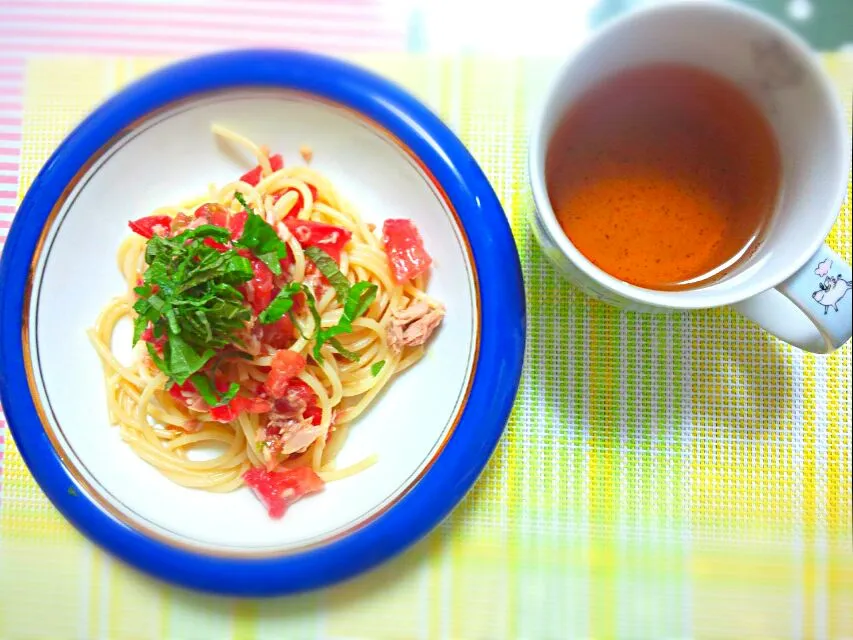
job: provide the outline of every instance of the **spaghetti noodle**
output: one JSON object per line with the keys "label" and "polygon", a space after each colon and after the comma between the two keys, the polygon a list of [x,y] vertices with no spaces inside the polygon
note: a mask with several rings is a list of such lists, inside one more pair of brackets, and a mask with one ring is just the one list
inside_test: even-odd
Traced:
{"label": "spaghetti noodle", "polygon": [[[110,420],[137,455],[179,485],[226,493],[248,483],[274,517],[281,517],[288,504],[330,482],[361,471],[375,462],[374,456],[341,470],[334,465],[350,425],[366,410],[393,376],[416,363],[423,355],[425,343],[444,315],[443,306],[424,292],[431,261],[413,224],[407,220],[387,220],[381,236],[340,198],[330,181],[307,165],[285,166],[280,156],[227,129],[214,125],[213,132],[228,142],[251,150],[258,165],[239,179],[181,205],[163,208],[129,225],[136,232],[121,243],[116,260],[129,289],[106,306],[88,334],[103,364]],[[135,326],[132,360],[123,363],[111,349],[115,326],[127,317]],[[310,150],[302,149],[302,158],[310,159]]]}

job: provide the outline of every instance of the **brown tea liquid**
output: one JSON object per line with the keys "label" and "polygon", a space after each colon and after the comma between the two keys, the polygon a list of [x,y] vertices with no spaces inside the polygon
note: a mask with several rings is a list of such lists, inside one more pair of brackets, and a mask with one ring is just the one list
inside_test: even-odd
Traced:
{"label": "brown tea liquid", "polygon": [[691,67],[676,65],[653,65],[626,71],[593,88],[567,113],[549,147],[546,160],[546,183],[558,220],[570,240],[590,261],[615,277],[645,288],[666,290],[701,286],[722,277],[753,250],[776,205],[781,170],[778,146],[769,124],[758,108],[729,81]]}

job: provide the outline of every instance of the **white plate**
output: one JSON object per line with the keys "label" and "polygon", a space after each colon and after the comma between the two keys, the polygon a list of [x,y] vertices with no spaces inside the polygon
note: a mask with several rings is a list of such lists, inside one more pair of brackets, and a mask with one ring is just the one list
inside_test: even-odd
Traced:
{"label": "white plate", "polygon": [[[351,574],[414,541],[452,507],[477,476],[501,432],[517,386],[524,339],[523,295],[517,258],[506,221],[490,187],[464,148],[436,118],[393,85],[356,68],[315,56],[282,52],[247,52],[205,58],[169,68],[128,89],[92,115],[63,144],[35,182],[15,221],[0,270],[4,285],[0,303],[4,333],[2,392],[13,432],[37,480],[70,520],[99,542],[143,569],[190,586],[239,593],[278,592],[313,586]],[[252,165],[225,152],[209,129],[213,122],[228,126],[297,162],[302,144],[314,148],[312,163],[367,220],[378,224],[393,216],[413,219],[434,261],[428,292],[445,303],[448,313],[422,361],[397,378],[353,427],[338,459],[341,466],[377,453],[378,464],[292,506],[283,520],[271,520],[247,488],[223,495],[177,486],[135,455],[108,423],[102,367],[85,334],[106,302],[125,291],[114,254],[128,232],[127,221],[206,192],[209,183],[228,183]],[[125,326],[115,335],[115,351],[129,356],[130,328]],[[321,568],[325,560],[331,568],[319,578],[298,576],[302,562]],[[421,504],[408,504],[428,478],[434,485]],[[7,339],[10,330],[27,335],[19,355]],[[249,88],[237,70],[262,67]],[[439,452],[460,448],[444,470]],[[504,315],[484,323],[481,311],[490,307]],[[300,72],[272,74],[272,68],[289,69],[298,62]],[[30,295],[15,283],[31,277]],[[308,83],[303,72],[314,64],[315,77]],[[6,316],[20,304],[21,312],[8,324]],[[376,548],[353,558],[362,545]],[[230,72],[241,79],[222,84]],[[245,571],[260,567],[254,581]],[[22,376],[18,359],[29,368]]]}

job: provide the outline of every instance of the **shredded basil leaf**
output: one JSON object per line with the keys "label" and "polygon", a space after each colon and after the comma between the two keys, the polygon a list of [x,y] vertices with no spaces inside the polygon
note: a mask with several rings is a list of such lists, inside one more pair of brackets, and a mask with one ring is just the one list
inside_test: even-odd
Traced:
{"label": "shredded basil leaf", "polygon": [[209,237],[219,242],[226,242],[231,240],[231,234],[229,230],[212,224],[203,224],[192,229],[188,229],[168,240],[174,243],[182,243],[189,239]]}
{"label": "shredded basil leaf", "polygon": [[[317,309],[315,300],[312,290],[306,285],[302,284],[301,287],[306,299],[307,306],[314,322],[314,329],[315,345],[313,351],[314,358],[318,362],[322,362],[322,358],[320,351],[322,344],[319,340],[319,333],[321,330],[321,317]],[[300,328],[300,332],[302,335],[302,329]]]}
{"label": "shredded basil leaf", "polygon": [[254,214],[254,210],[249,206],[245,199],[245,198],[241,192],[235,192],[234,198],[239,202],[246,212],[250,214]]}
{"label": "shredded basil leaf", "polygon": [[348,360],[357,362],[359,359],[359,355],[355,352],[351,351],[347,349],[335,338],[328,338],[327,340],[329,344],[331,344],[341,356]]}
{"label": "shredded basil leaf", "polygon": [[281,319],[284,315],[290,311],[294,303],[293,296],[302,291],[302,286],[297,283],[290,283],[281,289],[280,291],[270,304],[259,314],[258,318],[261,324],[271,324],[276,322]]}
{"label": "shredded basil leaf", "polygon": [[346,302],[350,289],[350,285],[346,277],[340,270],[338,265],[333,258],[321,249],[315,246],[304,247],[304,254],[316,265],[318,269],[326,278],[335,290],[338,301],[342,304]]}
{"label": "shredded basil leaf", "polygon": [[165,362],[159,355],[153,345],[149,343],[145,343],[148,353],[155,365],[159,369],[168,375],[170,373],[167,366]]}
{"label": "shredded basil leaf", "polygon": [[216,354],[212,348],[199,353],[183,340],[180,333],[174,333],[170,330],[169,337],[164,346],[164,360],[168,368],[168,373],[178,384],[182,384],[194,373],[202,368],[206,362]]}
{"label": "shredded basil leaf", "polygon": [[300,322],[295,316],[292,309],[288,313],[292,323],[297,330],[299,334],[302,338],[309,341],[311,337],[305,334]]}
{"label": "shredded basil leaf", "polygon": [[148,241],[145,251],[145,260],[148,266],[143,275],[143,282],[133,290],[138,297],[133,307],[138,316],[134,321],[133,344],[137,343],[148,326],[152,327],[155,338],[165,338],[161,353],[150,344],[146,347],[155,365],[168,376],[170,381],[182,384],[205,365],[217,351],[237,341],[236,334],[252,316],[243,295],[235,286],[253,277],[250,261],[232,249],[221,251],[204,244],[204,237],[227,241],[231,238],[228,230],[212,225],[202,225],[173,237],[155,236]]}
{"label": "shredded basil leaf", "polygon": [[381,360],[372,364],[370,370],[373,377],[375,377],[380,373],[383,368],[385,364],[385,360]]}
{"label": "shredded basil leaf", "polygon": [[367,282],[359,282],[352,286],[345,303],[343,317],[347,318],[350,323],[365,313],[376,298],[378,290],[377,285]]}
{"label": "shredded basil leaf", "polygon": [[238,383],[232,382],[226,392],[220,395],[208,376],[201,373],[196,373],[190,377],[190,380],[205,402],[212,408],[227,405],[236,395],[240,388]]}
{"label": "shredded basil leaf", "polygon": [[149,324],[149,321],[147,317],[143,315],[137,315],[134,319],[134,329],[133,333],[132,344],[136,344],[141,338],[142,333],[145,331]]}
{"label": "shredded basil leaf", "polygon": [[249,207],[241,193],[237,192],[235,197],[248,213],[243,232],[239,240],[235,243],[250,250],[257,258],[266,264],[275,275],[282,275],[280,261],[287,256],[287,248],[285,244],[279,237],[275,229]]}
{"label": "shredded basil leaf", "polygon": [[352,332],[352,322],[365,313],[376,298],[378,289],[377,285],[367,282],[360,282],[351,286],[345,301],[342,315],[338,323],[334,326],[326,328],[320,328],[315,338],[314,355],[316,361],[321,361],[320,351],[323,345],[327,342],[333,347],[345,358],[352,361],[358,361],[359,355],[344,348],[335,336]]}

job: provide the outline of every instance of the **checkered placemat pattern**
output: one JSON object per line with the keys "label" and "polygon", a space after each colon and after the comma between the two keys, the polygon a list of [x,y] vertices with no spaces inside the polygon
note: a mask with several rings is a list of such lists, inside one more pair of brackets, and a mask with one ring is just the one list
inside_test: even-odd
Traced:
{"label": "checkered placemat pattern", "polygon": [[[524,268],[530,314],[527,358],[520,395],[501,444],[479,483],[448,520],[413,549],[370,574],[330,589],[295,597],[260,601],[234,601],[190,593],[158,583],[129,569],[80,537],[56,512],[36,487],[0,421],[0,638],[280,638],[853,637],[853,563],[851,507],[851,345],[820,359],[777,342],[727,309],[652,317],[624,312],[590,301],[558,277],[538,248],[525,223],[530,207],[525,175],[526,131],[534,108],[555,65],[553,61],[380,54],[353,58],[401,82],[430,104],[462,137],[490,178],[510,218]],[[0,99],[0,153],[15,158],[0,165],[0,238],[5,235],[16,205],[45,160],[72,125],[107,94],[162,63],[162,58],[34,56],[10,72],[0,58],[0,86],[14,88]],[[853,56],[823,57],[850,111],[853,88]],[[851,200],[849,195],[828,242],[847,260],[851,260]],[[9,124],[2,119],[6,102],[23,118]]]}

